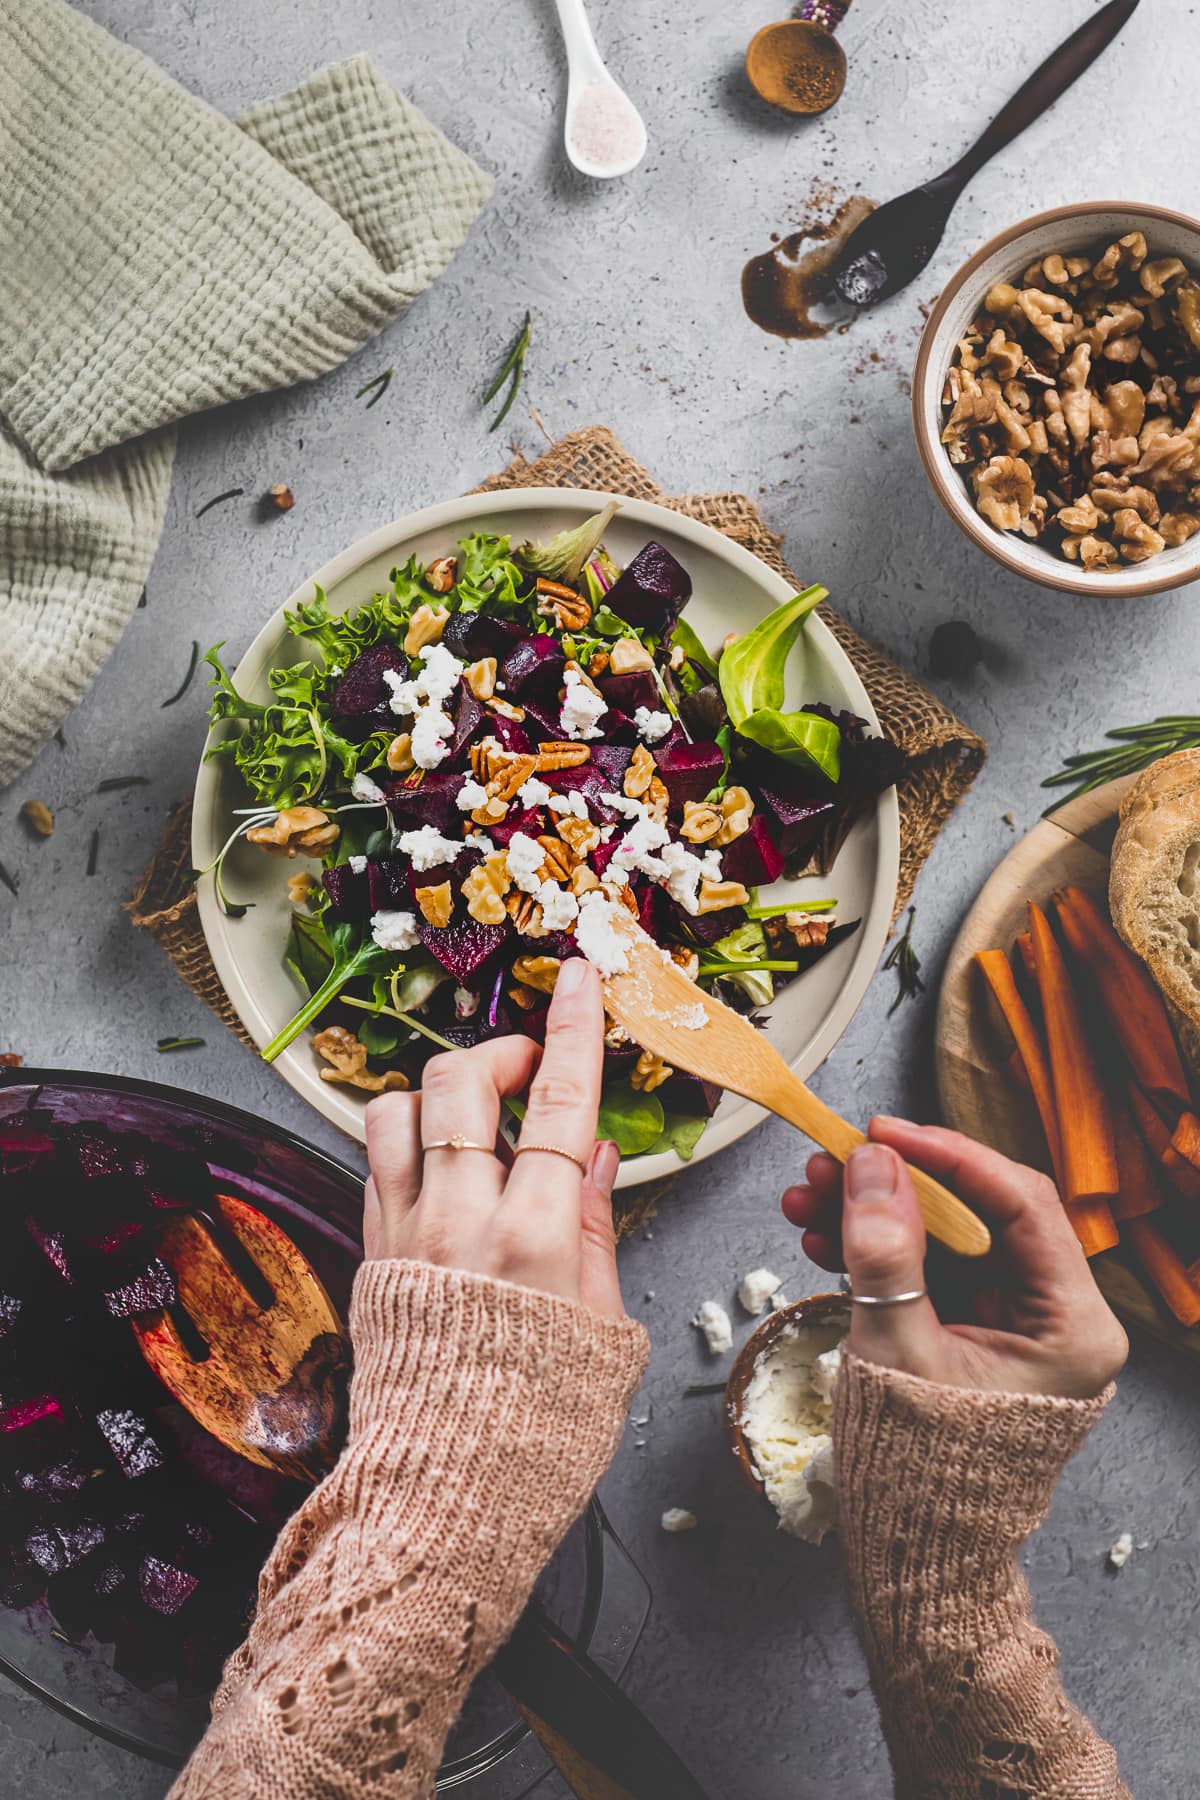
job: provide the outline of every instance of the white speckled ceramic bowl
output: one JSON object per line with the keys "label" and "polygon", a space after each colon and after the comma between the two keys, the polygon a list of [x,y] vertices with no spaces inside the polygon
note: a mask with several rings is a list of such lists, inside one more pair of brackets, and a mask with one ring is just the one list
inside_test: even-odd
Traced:
{"label": "white speckled ceramic bowl", "polygon": [[1178,255],[1195,270],[1200,270],[1200,221],[1166,208],[1125,202],[1087,202],[1043,212],[1000,233],[982,246],[952,277],[929,316],[919,346],[913,381],[913,416],[918,448],[936,495],[965,534],[1002,565],[1031,580],[1064,593],[1089,598],[1140,597],[1170,589],[1200,577],[1200,535],[1145,562],[1106,572],[1087,572],[1053,551],[1016,533],[999,531],[977,512],[971,492],[940,441],[943,419],[941,395],[956,343],[970,323],[990,285],[999,280],[1012,280],[1034,261],[1051,252],[1068,253],[1105,245],[1134,229],[1145,233],[1151,256]]}

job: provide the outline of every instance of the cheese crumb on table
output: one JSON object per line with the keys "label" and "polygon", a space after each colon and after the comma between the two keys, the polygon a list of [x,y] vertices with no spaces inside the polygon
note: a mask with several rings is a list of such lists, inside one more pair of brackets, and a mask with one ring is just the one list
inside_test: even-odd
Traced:
{"label": "cheese crumb on table", "polygon": [[1109,1550],[1107,1560],[1110,1567],[1115,1570],[1121,1569],[1131,1558],[1134,1548],[1131,1532],[1125,1531],[1118,1537]]}
{"label": "cheese crumb on table", "polygon": [[696,1528],[698,1521],[693,1513],[685,1509],[672,1507],[665,1510],[661,1517],[661,1529],[668,1533],[678,1533],[690,1531]]}
{"label": "cheese crumb on table", "polygon": [[752,1316],[761,1316],[772,1297],[781,1286],[781,1279],[766,1267],[759,1267],[748,1272],[743,1278],[738,1289],[738,1299],[744,1310]]}
{"label": "cheese crumb on table", "polygon": [[692,1324],[703,1332],[709,1351],[714,1354],[723,1354],[732,1348],[732,1329],[728,1314],[717,1302],[710,1300],[701,1304],[692,1320]]}

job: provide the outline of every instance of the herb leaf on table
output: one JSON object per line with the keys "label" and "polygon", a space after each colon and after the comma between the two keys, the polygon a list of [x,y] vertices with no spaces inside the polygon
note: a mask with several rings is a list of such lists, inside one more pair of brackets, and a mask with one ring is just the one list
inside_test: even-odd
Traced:
{"label": "herb leaf on table", "polygon": [[1070,787],[1070,792],[1054,801],[1046,810],[1050,812],[1116,779],[1137,773],[1176,751],[1200,747],[1200,716],[1166,715],[1144,724],[1112,729],[1105,734],[1111,742],[1111,748],[1065,757],[1063,768],[1045,779],[1041,785],[1045,788]]}
{"label": "herb leaf on table", "polygon": [[531,338],[531,313],[527,311],[519,334],[510,352],[495,379],[483,397],[483,404],[487,405],[497,396],[506,379],[510,379],[509,391],[500,410],[489,427],[489,431],[496,430],[510,411],[522,381],[525,360]]}
{"label": "herb leaf on table", "polygon": [[884,970],[895,969],[898,977],[898,991],[888,1011],[889,1018],[895,1013],[904,1000],[917,998],[926,988],[920,973],[921,964],[912,942],[912,933],[915,920],[915,906],[909,908],[907,923],[903,934],[892,947],[882,965]]}

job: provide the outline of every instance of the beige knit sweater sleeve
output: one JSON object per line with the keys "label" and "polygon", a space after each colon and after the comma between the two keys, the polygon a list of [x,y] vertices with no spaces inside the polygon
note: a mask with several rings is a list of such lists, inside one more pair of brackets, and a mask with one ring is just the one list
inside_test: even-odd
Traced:
{"label": "beige knit sweater sleeve", "polygon": [[1033,1622],[1030,1593],[1016,1561],[1020,1547],[1047,1515],[1056,1479],[1110,1399],[1112,1389],[1091,1402],[945,1388],[847,1355],[837,1389],[834,1432],[843,1555],[892,1760],[897,1800],[978,1800],[989,1795],[1035,1800],[1130,1800],[1112,1749],[1069,1702],[1058,1679],[1056,1646]]}
{"label": "beige knit sweater sleeve", "polygon": [[431,1794],[443,1743],[471,1682],[509,1635],[537,1577],[611,1458],[648,1352],[644,1329],[632,1321],[605,1320],[577,1304],[464,1273],[399,1260],[367,1262],[357,1276],[350,1320],[356,1359],[348,1445],[337,1467],[288,1523],[261,1577],[257,1614],[248,1639],[227,1665],[210,1728],[171,1792],[170,1800],[288,1800],[317,1795],[346,1800],[394,1800]]}

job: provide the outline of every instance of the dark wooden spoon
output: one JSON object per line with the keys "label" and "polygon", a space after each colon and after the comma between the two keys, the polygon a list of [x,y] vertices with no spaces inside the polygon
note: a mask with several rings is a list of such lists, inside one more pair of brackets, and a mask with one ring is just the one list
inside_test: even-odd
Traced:
{"label": "dark wooden spoon", "polygon": [[987,161],[1045,112],[1101,54],[1138,6],[1139,0],[1112,0],[1060,45],[1019,89],[971,148],[948,171],[879,207],[851,235],[830,274],[829,286],[843,301],[860,309],[876,305],[909,284],[926,266],[941,240],[949,216],[964,187]]}

